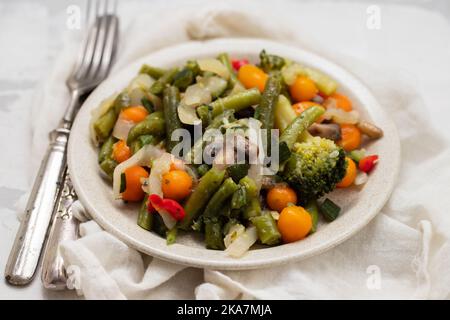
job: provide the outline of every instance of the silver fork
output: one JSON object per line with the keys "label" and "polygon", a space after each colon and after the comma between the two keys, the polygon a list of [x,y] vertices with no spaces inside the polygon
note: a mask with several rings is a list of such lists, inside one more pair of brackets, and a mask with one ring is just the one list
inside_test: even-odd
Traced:
{"label": "silver fork", "polygon": [[26,285],[33,279],[46,238],[47,232],[53,215],[55,203],[60,192],[66,169],[66,149],[72,123],[79,108],[81,96],[91,91],[107,76],[113,61],[117,47],[118,35],[118,18],[114,15],[116,8],[116,1],[100,0],[95,2],[88,0],[88,12],[87,21],[92,16],[94,20],[93,25],[90,29],[85,43],[72,73],[66,82],[71,95],[70,101],[58,128],[50,133],[50,143],[45,156],[42,162],[26,207],[26,212],[18,231],[5,270],[5,278],[11,285]]}

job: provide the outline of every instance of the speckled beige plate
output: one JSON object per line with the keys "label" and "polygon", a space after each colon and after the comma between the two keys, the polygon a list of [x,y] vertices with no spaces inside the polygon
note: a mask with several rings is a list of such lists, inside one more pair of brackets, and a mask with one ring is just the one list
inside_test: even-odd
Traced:
{"label": "speckled beige plate", "polygon": [[[367,224],[379,211],[387,200],[393,188],[400,161],[399,141],[395,126],[363,83],[350,73],[329,61],[309,52],[270,41],[254,39],[222,39],[205,42],[193,42],[170,47],[151,54],[109,77],[91,94],[82,107],[73,126],[69,144],[68,159],[70,174],[78,196],[92,216],[103,228],[139,251],[170,261],[191,266],[218,269],[252,269],[282,264],[290,261],[304,259],[323,252],[346,240]],[[224,252],[205,249],[202,239],[190,233],[180,235],[175,245],[167,246],[164,239],[137,226],[136,219],[138,207],[113,200],[111,184],[100,177],[97,161],[97,150],[90,141],[88,129],[91,111],[105,98],[125,87],[145,62],[160,67],[166,67],[183,64],[186,60],[207,57],[214,57],[221,52],[227,52],[233,57],[244,57],[257,61],[258,53],[264,48],[271,53],[277,54],[323,71],[338,81],[341,92],[348,95],[363,118],[371,120],[384,130],[385,137],[368,146],[369,153],[379,155],[381,159],[369,180],[363,187],[335,191],[329,196],[342,207],[342,215],[333,222],[320,224],[317,232],[301,241],[274,247],[261,247],[252,250],[240,259],[228,258]]]}

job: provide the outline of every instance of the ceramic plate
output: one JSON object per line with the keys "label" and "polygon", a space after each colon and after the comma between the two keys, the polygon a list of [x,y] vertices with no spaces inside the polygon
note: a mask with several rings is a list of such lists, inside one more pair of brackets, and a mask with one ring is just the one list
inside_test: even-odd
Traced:
{"label": "ceramic plate", "polygon": [[[396,128],[367,87],[351,73],[331,62],[312,53],[296,48],[269,41],[256,39],[221,39],[204,42],[192,42],[170,47],[148,55],[109,77],[90,95],[83,105],[73,126],[68,148],[68,161],[71,178],[79,198],[95,220],[106,230],[129,245],[144,253],[175,263],[204,268],[229,270],[261,268],[307,258],[325,251],[346,240],[366,225],[379,211],[387,200],[393,188],[400,161],[400,148]],[[317,232],[301,241],[274,247],[261,247],[252,250],[240,259],[227,257],[224,252],[205,249],[203,240],[192,233],[181,234],[174,245],[167,246],[165,239],[142,229],[136,223],[138,205],[132,205],[113,200],[111,184],[100,177],[97,159],[97,150],[91,142],[88,129],[92,110],[104,99],[126,87],[128,83],[137,73],[143,62],[160,67],[168,67],[183,64],[186,60],[216,56],[219,52],[227,52],[234,58],[244,57],[257,62],[260,49],[291,59],[320,70],[334,78],[339,84],[339,91],[349,96],[355,107],[361,114],[363,118],[372,121],[384,130],[384,137],[368,146],[369,154],[379,154],[381,160],[367,182],[363,187],[335,191],[328,196],[342,207],[342,214],[333,222],[320,224]]]}

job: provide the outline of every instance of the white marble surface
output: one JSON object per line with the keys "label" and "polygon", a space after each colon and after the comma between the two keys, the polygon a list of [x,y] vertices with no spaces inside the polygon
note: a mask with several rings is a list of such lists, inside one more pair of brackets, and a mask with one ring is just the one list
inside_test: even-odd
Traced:
{"label": "white marble surface", "polygon": [[[33,90],[42,83],[62,45],[63,35],[68,32],[65,23],[67,6],[81,1],[51,1],[0,1],[0,62],[0,133],[1,137],[0,178],[0,271],[3,271],[18,225],[14,204],[29,188],[35,174],[30,167],[30,153],[16,148],[16,144],[28,143],[31,135],[30,128],[24,125],[24,119],[31,117],[27,102],[33,100]],[[375,62],[378,55],[388,55],[392,60],[393,65],[404,67],[405,73],[417,87],[425,102],[434,102],[429,108],[432,122],[443,134],[450,138],[450,127],[447,123],[450,112],[448,100],[448,88],[450,84],[450,64],[448,58],[450,51],[450,28],[448,22],[450,5],[448,1],[395,1],[408,4],[417,3],[422,7],[434,11],[429,14],[430,20],[424,28],[423,34],[413,35],[408,33],[408,24],[398,24],[389,19],[383,27],[385,31],[380,33],[363,31],[362,32],[342,34],[342,48],[333,48],[358,58],[362,52],[366,56],[368,51]],[[1,280],[0,285],[0,299],[60,299],[77,297],[73,292],[57,293],[47,291],[41,287],[38,274],[36,280],[29,286],[22,288],[11,287]],[[402,52],[390,50],[390,43],[406,40]],[[371,46],[370,37],[381,37],[385,37],[384,46]],[[344,19],[334,32],[351,30],[352,26]],[[411,19],[410,23],[425,23],[414,19],[415,9],[408,9]],[[363,43],[354,40],[359,38],[368,40]],[[447,53],[447,59],[442,59],[443,53]],[[418,41],[410,41],[414,37]]]}

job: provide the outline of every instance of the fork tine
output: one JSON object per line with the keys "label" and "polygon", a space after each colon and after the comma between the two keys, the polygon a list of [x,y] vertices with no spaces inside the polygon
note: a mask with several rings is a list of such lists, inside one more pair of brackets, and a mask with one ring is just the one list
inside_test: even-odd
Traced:
{"label": "fork tine", "polygon": [[100,65],[98,69],[98,74],[97,72],[96,77],[102,78],[106,77],[106,76],[115,57],[115,53],[117,48],[118,26],[118,18],[114,15],[108,15],[109,23],[109,27],[107,33],[106,40],[104,48],[102,55],[102,60]]}

